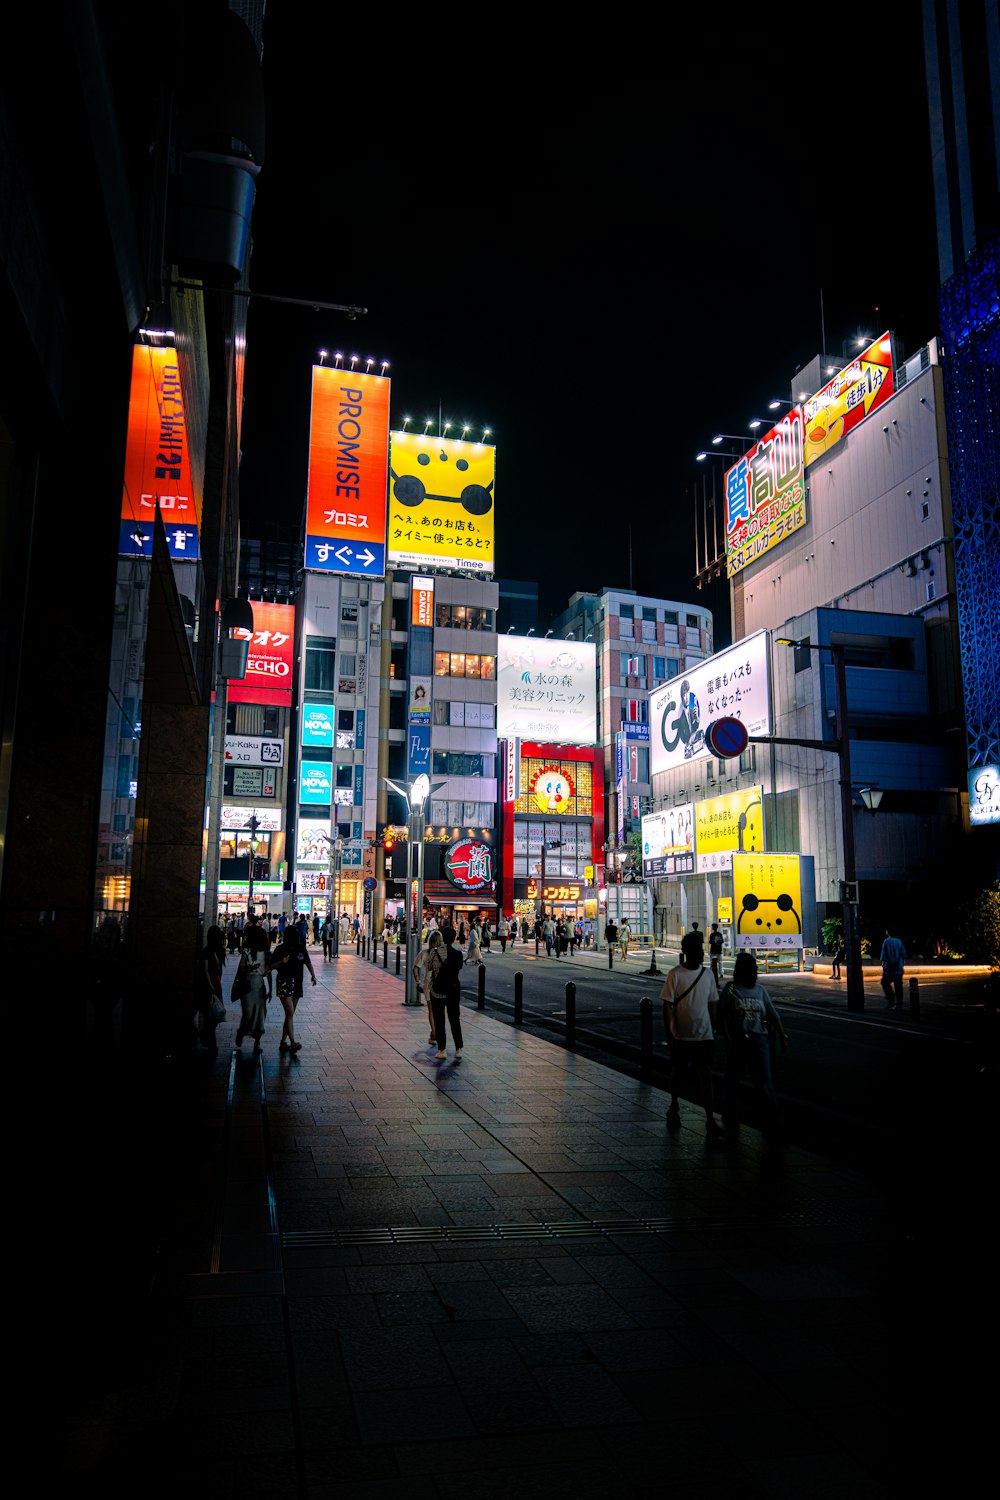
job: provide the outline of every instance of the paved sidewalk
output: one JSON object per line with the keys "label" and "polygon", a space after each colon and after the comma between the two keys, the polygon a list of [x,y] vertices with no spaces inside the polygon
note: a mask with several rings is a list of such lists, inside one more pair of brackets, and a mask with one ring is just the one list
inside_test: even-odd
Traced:
{"label": "paved sidewalk", "polygon": [[294,1060],[279,1055],[276,1002],[260,1059],[232,1054],[233,1021],[219,1028],[220,1056],[194,1059],[186,1163],[165,1213],[156,1286],[134,1331],[135,1360],[116,1389],[84,1389],[69,1415],[71,1468],[79,1478],[141,1495],[363,1497],[622,1496],[871,1497],[896,1493],[900,1446],[898,1304],[891,1291],[901,1236],[880,1184],[793,1148],[768,1146],[750,1129],[733,1149],[709,1146],[698,1111],[688,1104],[680,1132],[665,1130],[663,1093],[476,1012],[474,997],[463,1004],[464,1060],[435,1063],[423,1009],[402,1007],[400,982],[350,953],[335,963],[314,958],[321,984],[309,986],[296,1018],[303,1049]]}

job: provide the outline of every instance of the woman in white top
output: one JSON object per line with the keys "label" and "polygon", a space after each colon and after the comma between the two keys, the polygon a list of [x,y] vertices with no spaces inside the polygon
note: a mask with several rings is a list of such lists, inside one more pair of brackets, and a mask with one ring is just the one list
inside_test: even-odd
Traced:
{"label": "woman in white top", "polygon": [[482,962],[480,936],[478,926],[474,920],[470,925],[468,946],[466,960],[468,964],[480,965]]}

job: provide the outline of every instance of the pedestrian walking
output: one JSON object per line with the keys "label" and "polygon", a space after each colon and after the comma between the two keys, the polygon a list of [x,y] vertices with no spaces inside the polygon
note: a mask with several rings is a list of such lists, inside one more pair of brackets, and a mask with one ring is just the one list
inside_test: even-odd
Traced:
{"label": "pedestrian walking", "polygon": [[551,957],[556,936],[555,925],[550,916],[546,916],[542,924],[542,936],[545,944],[547,956]]}
{"label": "pedestrian walking", "polygon": [[740,1081],[744,1071],[748,1072],[769,1126],[777,1125],[779,1118],[779,1102],[773,1079],[772,1042],[779,1038],[783,1052],[787,1050],[788,1042],[780,1017],[766,988],[758,983],[758,967],[754,955],[744,951],[736,955],[732,978],[720,995],[717,1010],[717,1026],[723,1037],[726,1057],[723,1123],[727,1133],[735,1133],[739,1126]]}
{"label": "pedestrian walking", "polygon": [[623,917],[619,933],[619,941],[622,960],[627,960],[631,930],[629,919]]}
{"label": "pedestrian walking", "polygon": [[618,941],[618,929],[617,925],[612,918],[607,921],[605,927],[605,938],[608,951],[612,952]]}
{"label": "pedestrian walking", "polygon": [[324,959],[329,959],[332,955],[332,938],[333,926],[330,918],[328,915],[322,924],[321,931],[322,950]]}
{"label": "pedestrian walking", "polygon": [[491,939],[491,935],[488,918],[483,921],[480,931],[480,940],[482,952],[488,954],[490,951]]}
{"label": "pedestrian walking", "polygon": [[268,941],[255,916],[250,916],[244,931],[241,955],[231,989],[231,1000],[241,1004],[241,1017],[235,1040],[238,1049],[247,1035],[253,1037],[255,1054],[260,1052],[260,1042],[265,1029],[267,1003],[271,993],[271,981],[266,977],[267,967]]}
{"label": "pedestrian walking", "polygon": [[906,951],[903,942],[887,928],[881,951],[882,977],[880,982],[887,999],[887,1008],[902,1012],[903,1005],[903,979]]}
{"label": "pedestrian walking", "polygon": [[282,944],[277,947],[271,957],[270,970],[276,974],[277,991],[284,1017],[279,1047],[280,1052],[297,1053],[303,1045],[296,1040],[294,1033],[294,1016],[297,1005],[303,994],[304,972],[308,968],[313,986],[318,983],[306,945],[297,929],[291,928],[286,931]]}
{"label": "pedestrian walking", "polygon": [[713,923],[709,936],[709,950],[712,974],[720,986],[723,978],[723,964],[724,938],[718,923]]}
{"label": "pedestrian walking", "polygon": [[436,1060],[446,1060],[446,1038],[445,1015],[451,1030],[456,1061],[461,1060],[463,1052],[463,1039],[460,1016],[460,972],[463,962],[461,950],[455,943],[456,933],[454,927],[449,924],[442,931],[443,949],[436,947],[429,959],[427,982],[430,992],[437,1046]]}
{"label": "pedestrian walking", "polygon": [[225,964],[226,950],[225,934],[216,924],[208,929],[205,945],[199,954],[198,969],[198,990],[201,1018],[199,1038],[203,1046],[213,1055],[217,1055],[216,1027],[225,1017],[222,984],[222,971]]}
{"label": "pedestrian walking", "polygon": [[671,1060],[670,1082],[671,1102],[666,1116],[668,1127],[677,1128],[680,1124],[678,1097],[679,1085],[685,1070],[692,1070],[705,1115],[707,1136],[710,1141],[721,1139],[723,1133],[713,1117],[712,1063],[714,1048],[713,1020],[718,998],[718,988],[711,972],[704,967],[700,950],[696,956],[684,955],[680,965],[669,971],[661,991],[664,1022],[670,1040]]}
{"label": "pedestrian walking", "polygon": [[428,978],[428,965],[431,954],[437,950],[445,947],[440,929],[428,933],[427,940],[418,953],[412,971],[418,994],[423,993],[427,1009],[429,1029],[429,1044],[435,1044],[436,1040],[435,1024]]}
{"label": "pedestrian walking", "polygon": [[831,978],[835,980],[841,980],[841,965],[845,960],[846,956],[843,942],[838,940],[834,946],[831,970]]}
{"label": "pedestrian walking", "polygon": [[465,961],[471,965],[482,965],[482,952],[479,931],[475,922],[471,922],[469,930],[468,947]]}

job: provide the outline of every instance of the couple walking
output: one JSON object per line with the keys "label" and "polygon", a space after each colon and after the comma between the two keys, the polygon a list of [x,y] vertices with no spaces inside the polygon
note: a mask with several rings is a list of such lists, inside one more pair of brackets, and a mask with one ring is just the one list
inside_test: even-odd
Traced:
{"label": "couple walking", "polygon": [[460,972],[464,957],[455,942],[456,934],[454,927],[449,924],[441,931],[430,932],[413,968],[413,974],[418,989],[422,988],[426,999],[431,1030],[430,1043],[437,1046],[436,1058],[443,1061],[446,1057],[445,1015],[451,1028],[456,1060],[461,1060],[463,1043],[460,1015]]}

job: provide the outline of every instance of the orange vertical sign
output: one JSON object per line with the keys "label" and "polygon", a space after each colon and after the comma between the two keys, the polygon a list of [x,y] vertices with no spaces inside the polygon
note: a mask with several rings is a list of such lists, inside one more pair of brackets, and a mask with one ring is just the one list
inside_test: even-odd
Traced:
{"label": "orange vertical sign", "polygon": [[385,576],[386,508],[390,382],[388,378],[323,366],[313,366],[306,533],[305,566],[309,569],[375,577]]}
{"label": "orange vertical sign", "polygon": [[200,508],[192,481],[186,422],[176,349],[138,345],[134,346],[121,515],[119,551],[132,555],[151,555],[153,523],[158,502],[163,519],[171,555],[178,559],[197,560]]}

